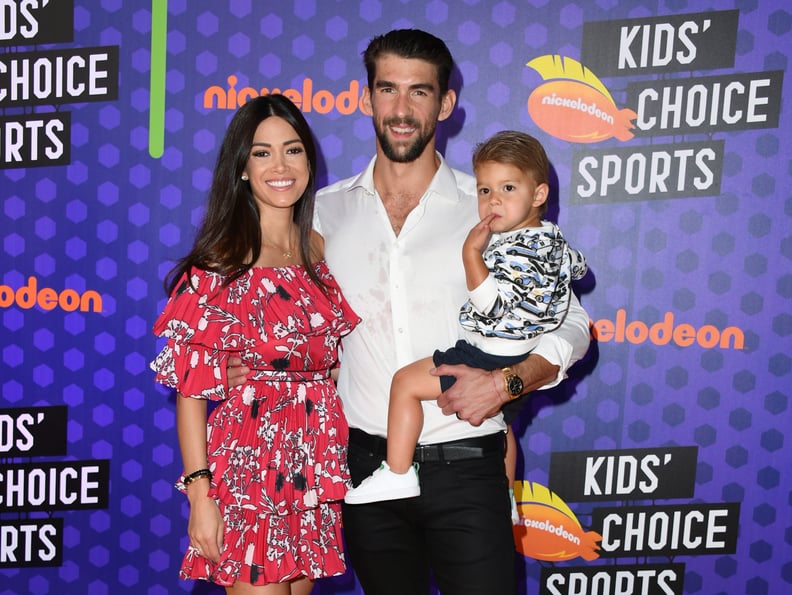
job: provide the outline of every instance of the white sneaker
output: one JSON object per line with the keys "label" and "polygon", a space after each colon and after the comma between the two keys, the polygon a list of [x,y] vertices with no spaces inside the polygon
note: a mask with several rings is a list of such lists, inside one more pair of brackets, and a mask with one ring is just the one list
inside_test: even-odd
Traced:
{"label": "white sneaker", "polygon": [[514,490],[510,487],[509,491],[511,507],[511,519],[513,525],[517,525],[521,524],[519,515],[514,494]]}
{"label": "white sneaker", "polygon": [[417,472],[417,464],[412,465],[408,471],[400,474],[393,472],[384,460],[380,467],[356,487],[351,489],[346,493],[345,502],[349,504],[360,504],[381,501],[415,497],[420,495],[420,487]]}

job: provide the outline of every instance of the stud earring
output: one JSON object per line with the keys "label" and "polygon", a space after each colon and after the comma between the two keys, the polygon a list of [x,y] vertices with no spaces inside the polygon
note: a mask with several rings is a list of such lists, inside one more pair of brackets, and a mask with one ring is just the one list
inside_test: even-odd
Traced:
{"label": "stud earring", "polygon": [[247,175],[243,174],[241,177],[242,180],[244,181],[248,181],[248,179],[249,179]]}

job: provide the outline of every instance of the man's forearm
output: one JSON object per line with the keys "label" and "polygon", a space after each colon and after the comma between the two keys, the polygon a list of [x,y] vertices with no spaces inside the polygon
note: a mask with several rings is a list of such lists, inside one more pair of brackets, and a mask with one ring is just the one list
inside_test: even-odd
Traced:
{"label": "man's forearm", "polygon": [[[584,356],[588,350],[591,338],[590,333],[590,319],[588,314],[582,306],[576,296],[571,294],[569,308],[566,317],[560,326],[543,338],[554,338],[561,339],[571,346],[572,352],[568,362],[555,362],[550,358],[545,358],[558,365],[567,368]],[[537,352],[542,355],[541,349]]]}
{"label": "man's forearm", "polygon": [[[567,317],[562,325],[565,329],[563,336],[550,337],[561,331],[561,327],[541,340],[546,341],[544,350],[539,346],[521,362],[510,367],[523,381],[523,395],[541,388],[548,388],[558,383],[563,377],[568,367],[585,355],[590,339],[587,314],[573,295]],[[484,419],[498,413],[500,407],[510,400],[502,371],[498,369],[487,372],[462,365],[452,365],[444,364],[433,370],[432,375],[449,375],[457,377],[455,384],[438,397],[438,403],[446,415],[457,413],[459,417],[479,426]]]}
{"label": "man's forearm", "polygon": [[558,376],[560,369],[559,365],[553,364],[540,355],[530,354],[526,359],[511,368],[523,380],[523,394],[526,394],[550,384],[554,382]]}
{"label": "man's forearm", "polygon": [[[549,388],[559,383],[565,378],[567,370],[577,361],[585,355],[589,347],[590,341],[589,319],[588,315],[573,295],[570,301],[570,308],[561,326],[551,332],[544,334],[540,339],[539,343],[526,360],[528,366],[524,369],[520,366],[513,366],[522,379],[526,388],[525,392],[539,388]],[[551,378],[548,374],[555,369],[555,376]],[[539,357],[545,361],[532,361]],[[519,371],[524,371],[526,376],[521,375]]]}

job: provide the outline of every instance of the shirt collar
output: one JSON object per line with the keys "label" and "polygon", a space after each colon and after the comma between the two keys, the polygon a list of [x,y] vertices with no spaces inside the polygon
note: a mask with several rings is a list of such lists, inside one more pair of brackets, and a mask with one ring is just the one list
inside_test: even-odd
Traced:
{"label": "shirt collar", "polygon": [[[439,152],[435,152],[440,162],[440,166],[431,181],[424,195],[427,196],[432,193],[451,199],[452,197],[457,203],[460,199],[457,181],[454,172]],[[357,176],[353,179],[348,188],[349,191],[359,188],[373,196],[375,192],[373,177],[373,172],[376,159],[375,155],[364,170]]]}

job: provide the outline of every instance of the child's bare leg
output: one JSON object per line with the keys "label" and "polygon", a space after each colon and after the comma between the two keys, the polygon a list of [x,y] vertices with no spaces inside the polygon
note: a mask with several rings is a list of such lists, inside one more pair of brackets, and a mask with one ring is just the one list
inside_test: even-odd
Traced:
{"label": "child's bare leg", "polygon": [[430,374],[430,370],[435,367],[432,358],[425,358],[408,365],[396,372],[391,384],[388,418],[387,453],[387,462],[393,473],[405,473],[412,464],[416,445],[423,426],[423,413],[421,401],[436,399],[442,391],[439,378]]}
{"label": "child's bare leg", "polygon": [[439,378],[430,374],[433,364],[432,358],[427,358],[404,367],[395,374],[391,386],[388,420],[387,453],[387,460],[367,478],[346,493],[345,502],[353,505],[379,501],[417,497],[421,494],[417,470],[412,465],[416,444],[423,425],[423,413],[421,401],[435,398],[441,391]]}

